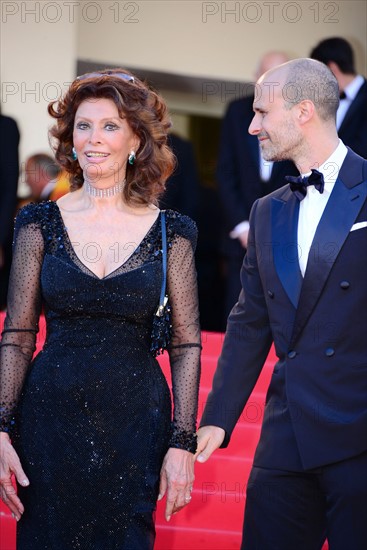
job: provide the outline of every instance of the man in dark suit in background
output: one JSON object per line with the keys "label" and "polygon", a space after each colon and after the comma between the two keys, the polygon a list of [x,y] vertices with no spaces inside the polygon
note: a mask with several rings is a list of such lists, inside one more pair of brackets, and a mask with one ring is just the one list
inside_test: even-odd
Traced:
{"label": "man in dark suit in background", "polygon": [[[240,290],[240,282],[239,275],[247,244],[250,210],[255,200],[284,185],[284,178],[286,174],[298,174],[294,166],[289,162],[275,163],[264,161],[261,157],[258,140],[247,131],[253,116],[253,104],[254,96],[248,96],[232,101],[229,105],[223,120],[216,176],[223,208],[225,227],[225,235],[223,244],[226,275],[225,320],[237,300]],[[289,60],[285,53],[274,51],[264,55],[260,61],[256,73],[256,81],[265,71]]]}
{"label": "man in dark suit in background", "polygon": [[6,300],[11,260],[11,251],[15,211],[16,207],[18,180],[19,174],[19,163],[18,150],[20,137],[18,128],[16,122],[11,118],[0,114],[0,134],[1,138],[0,155],[0,309],[4,308],[6,304]]}
{"label": "man in dark suit in background", "polygon": [[303,177],[293,178],[290,184],[257,201],[251,210],[248,247],[241,272],[242,292],[229,317],[223,348],[198,433],[198,462],[204,462],[218,446],[226,446],[236,423],[250,395],[273,342],[278,357],[268,390],[261,434],[247,488],[242,550],[319,550],[327,536],[330,550],[364,550],[367,537],[367,310],[367,161],[348,149],[338,137],[335,120],[339,99],[338,82],[324,63],[309,59],[297,59],[289,62],[264,74],[258,81],[260,93],[254,102],[255,114],[248,131],[258,138],[264,158],[275,161],[289,159],[295,162]]}
{"label": "man in dark suit in background", "polygon": [[340,104],[337,113],[337,124],[338,134],[345,144],[350,147],[358,154],[364,158],[367,158],[367,81],[362,75],[358,75],[355,69],[354,57],[354,53],[350,44],[343,38],[336,37],[326,39],[320,42],[312,51],[310,57],[326,64],[331,70],[335,76],[338,82],[340,91]]}
{"label": "man in dark suit in background", "polygon": [[176,210],[183,214],[187,215],[196,221],[198,217],[199,201],[199,179],[197,165],[193,147],[190,141],[181,137],[174,133],[168,135],[167,144],[173,151],[177,159],[177,164],[173,173],[166,183],[166,189],[160,200],[160,208]]}
{"label": "man in dark suit in background", "polygon": [[50,199],[57,183],[57,180],[61,172],[61,167],[58,165],[53,157],[46,153],[35,153],[26,159],[24,173],[25,181],[31,192],[31,194],[28,200],[34,202],[39,202]]}

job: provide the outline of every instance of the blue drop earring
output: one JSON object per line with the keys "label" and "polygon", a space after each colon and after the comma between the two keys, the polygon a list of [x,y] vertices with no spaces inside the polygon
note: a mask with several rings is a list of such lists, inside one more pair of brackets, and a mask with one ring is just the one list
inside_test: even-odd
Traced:
{"label": "blue drop earring", "polygon": [[135,152],[132,150],[129,155],[128,157],[128,161],[130,165],[134,165],[136,157]]}
{"label": "blue drop earring", "polygon": [[74,161],[77,160],[78,157],[77,156],[76,150],[74,146],[72,149],[72,157]]}

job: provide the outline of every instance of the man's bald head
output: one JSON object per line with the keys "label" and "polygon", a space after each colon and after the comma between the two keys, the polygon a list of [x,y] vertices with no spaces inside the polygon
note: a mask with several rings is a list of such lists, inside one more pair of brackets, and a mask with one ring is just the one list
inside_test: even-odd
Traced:
{"label": "man's bald head", "polygon": [[281,64],[283,64],[289,61],[289,56],[285,52],[279,51],[270,51],[265,54],[260,60],[257,67],[255,74],[255,80],[259,79],[261,75],[273,68]]}
{"label": "man's bald head", "polygon": [[309,100],[313,102],[320,118],[325,121],[335,121],[336,117],[336,112],[339,105],[339,87],[336,78],[327,66],[320,62],[309,58],[302,58],[289,61],[281,65],[270,70],[259,79],[259,84],[266,82],[279,82],[286,108],[290,109],[295,105],[304,100]]}

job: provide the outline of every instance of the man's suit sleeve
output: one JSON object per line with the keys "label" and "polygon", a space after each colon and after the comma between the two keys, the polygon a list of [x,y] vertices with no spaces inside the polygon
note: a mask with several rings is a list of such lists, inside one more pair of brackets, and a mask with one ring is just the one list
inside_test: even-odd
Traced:
{"label": "man's suit sleeve", "polygon": [[272,336],[264,293],[257,263],[257,249],[254,237],[258,200],[254,205],[250,218],[250,225],[249,244],[241,271],[241,280],[242,288],[239,300],[229,316],[226,333],[222,350],[213,382],[213,388],[209,395],[201,421],[200,426],[211,425],[222,427],[225,431],[226,435],[222,448],[227,446],[232,432],[256,383],[269,352],[272,341]]}
{"label": "man's suit sleeve", "polygon": [[[222,123],[219,151],[218,161],[216,173],[219,191],[227,223],[230,230],[240,223],[248,219],[248,212],[246,212],[241,190],[240,171],[238,155],[236,153],[238,146],[236,142],[238,135],[236,128],[243,118],[243,129],[244,135],[247,131],[246,120],[241,108],[240,100],[230,103]],[[246,155],[245,149],[243,154]]]}
{"label": "man's suit sleeve", "polygon": [[18,155],[19,137],[19,131],[16,122],[9,117],[1,116],[0,121],[1,142],[0,153],[0,246],[4,245],[10,238],[13,230],[19,172],[19,160]]}
{"label": "man's suit sleeve", "polygon": [[168,144],[177,158],[177,165],[173,173],[167,181],[165,191],[160,200],[160,207],[163,209],[172,209],[186,215],[195,220],[198,218],[199,202],[199,194],[200,184],[197,164],[194,149],[191,142],[173,133],[168,135]]}
{"label": "man's suit sleeve", "polygon": [[179,173],[180,187],[178,191],[180,208],[179,211],[197,221],[199,205],[199,190],[200,186],[197,165],[193,146],[191,142],[184,140],[182,140],[180,151],[178,158],[180,164],[178,168]]}
{"label": "man's suit sleeve", "polygon": [[359,155],[363,158],[367,159],[367,81],[366,79],[354,100],[350,106],[341,125],[338,133],[343,142]]}

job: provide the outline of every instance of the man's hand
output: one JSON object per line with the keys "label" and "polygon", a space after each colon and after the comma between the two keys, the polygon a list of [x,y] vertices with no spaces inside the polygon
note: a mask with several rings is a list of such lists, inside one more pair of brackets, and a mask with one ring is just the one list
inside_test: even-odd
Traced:
{"label": "man's hand", "polygon": [[247,249],[248,241],[248,237],[249,231],[250,230],[246,229],[237,236],[239,237],[237,237],[241,244],[244,249]]}
{"label": "man's hand", "polygon": [[197,451],[195,455],[195,458],[197,461],[202,463],[207,461],[213,452],[223,443],[225,435],[225,430],[219,427],[210,425],[208,426],[204,426],[200,428],[197,433],[198,439],[197,447]]}

